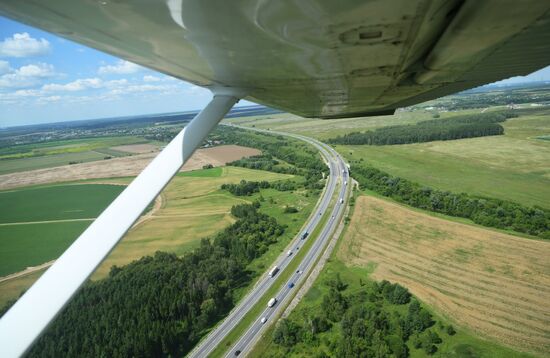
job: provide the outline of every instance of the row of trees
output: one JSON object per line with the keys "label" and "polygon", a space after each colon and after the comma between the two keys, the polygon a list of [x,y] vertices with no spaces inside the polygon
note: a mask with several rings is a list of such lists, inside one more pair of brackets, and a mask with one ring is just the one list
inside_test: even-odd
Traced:
{"label": "row of trees", "polygon": [[211,136],[212,140],[218,140],[224,143],[241,145],[256,148],[262,150],[262,155],[246,158],[229,163],[228,165],[238,166],[253,169],[264,170],[281,173],[303,176],[306,180],[304,186],[309,189],[322,189],[324,184],[321,180],[324,174],[328,174],[328,169],[317,150],[309,145],[296,139],[286,137],[256,133],[236,128],[224,127],[219,129]]}
{"label": "row of trees", "polygon": [[259,203],[251,204],[236,205],[230,211],[237,221],[210,239],[203,239],[197,249],[178,258],[175,254],[158,252],[153,256],[147,256],[122,267],[114,266],[107,278],[86,284],[39,340],[30,352],[30,356],[124,357],[183,356],[192,348],[209,327],[234,307],[233,290],[251,282],[251,274],[245,269],[252,260],[260,256],[285,230],[275,219],[258,211]]}
{"label": "row of trees", "polygon": [[[380,283],[372,282],[362,288],[360,292],[345,295],[346,286],[339,277],[329,285],[329,290],[322,298],[320,309],[315,313],[309,312],[302,320],[282,319],[274,331],[272,338],[275,343],[289,349],[300,343],[310,347],[319,346],[319,342],[325,342],[328,352],[322,350],[318,356],[323,357],[333,356],[340,357],[385,357],[389,356],[404,358],[409,356],[409,349],[407,344],[410,340],[415,348],[421,348],[428,354],[434,354],[442,340],[435,330],[430,329],[436,322],[430,313],[419,304],[404,287],[384,280]],[[332,339],[321,339],[320,335],[327,331]],[[450,336],[456,332],[450,325],[447,330]],[[397,308],[407,304],[407,309]]]}
{"label": "row of trees", "polygon": [[375,168],[358,164],[352,165],[353,176],[362,187],[392,198],[400,202],[419,208],[454,216],[467,218],[481,225],[520,232],[540,237],[546,239],[550,239],[550,210],[539,207],[526,207],[514,202],[491,198],[481,197],[462,193],[458,194],[425,187],[406,179],[394,176]]}
{"label": "row of trees", "polygon": [[272,188],[281,191],[291,191],[297,189],[298,185],[295,181],[289,180],[276,181],[271,183],[267,181],[250,181],[242,180],[237,184],[222,184],[220,189],[229,191],[232,194],[238,196],[248,196],[260,191],[260,189]]}
{"label": "row of trees", "polygon": [[379,128],[373,131],[361,132],[355,132],[329,139],[328,142],[333,144],[356,145],[387,145],[426,142],[440,140],[450,140],[495,135],[500,135],[504,133],[503,127],[499,123],[515,115],[510,112],[490,112],[453,117],[448,119],[438,119],[419,122],[413,125],[406,125],[390,126]]}

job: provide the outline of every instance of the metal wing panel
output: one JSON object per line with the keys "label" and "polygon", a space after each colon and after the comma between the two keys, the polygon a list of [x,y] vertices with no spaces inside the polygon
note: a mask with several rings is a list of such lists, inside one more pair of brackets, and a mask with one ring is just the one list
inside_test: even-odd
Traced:
{"label": "metal wing panel", "polygon": [[200,86],[228,86],[246,89],[249,100],[304,116],[330,117],[384,111],[425,98],[430,99],[458,88],[462,89],[531,71],[549,64],[548,44],[540,51],[530,52],[530,64],[517,58],[502,64],[501,70],[484,72],[476,69],[491,68],[496,56],[507,57],[508,42],[528,31],[531,39],[547,38],[548,29],[538,24],[548,21],[550,3],[537,0],[516,1],[512,0],[352,0],[341,2],[329,0],[272,1],[260,0],[168,0],[164,1],[142,0],[131,1],[103,0],[0,0],[0,13],[10,17]]}

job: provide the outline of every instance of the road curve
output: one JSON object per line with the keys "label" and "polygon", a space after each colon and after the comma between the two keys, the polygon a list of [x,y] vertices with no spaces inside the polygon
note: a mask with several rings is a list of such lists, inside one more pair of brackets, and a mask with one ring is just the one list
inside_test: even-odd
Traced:
{"label": "road curve", "polygon": [[[303,244],[301,237],[304,232],[312,233],[320,223],[324,213],[328,210],[340,178],[340,184],[347,180],[347,168],[343,160],[335,150],[321,142],[301,135],[242,127],[238,128],[271,134],[288,136],[305,141],[317,148],[330,168],[330,172],[324,192],[312,214],[302,230],[297,235],[273,264],[280,268],[279,274],[272,278],[267,275],[263,275],[252,289],[217,327],[212,331],[189,353],[188,357],[207,357],[243,318],[254,305],[263,297],[266,292],[275,282],[278,275],[287,268],[288,264],[294,259],[296,253]],[[270,318],[274,317],[284,306],[294,288],[288,288],[291,282],[298,287],[307,278],[307,274],[322,252],[343,211],[344,205],[340,205],[340,198],[345,198],[346,186],[342,184],[338,198],[330,217],[316,240],[302,260],[297,271],[293,273],[288,281],[279,291],[276,296],[278,302],[274,307],[265,309],[256,319],[252,325],[236,344],[228,353],[229,357],[235,356],[235,351],[240,351],[245,354],[262,332],[270,323]],[[263,316],[268,321],[264,324],[260,322]],[[292,250],[292,255],[286,256],[288,250]]]}

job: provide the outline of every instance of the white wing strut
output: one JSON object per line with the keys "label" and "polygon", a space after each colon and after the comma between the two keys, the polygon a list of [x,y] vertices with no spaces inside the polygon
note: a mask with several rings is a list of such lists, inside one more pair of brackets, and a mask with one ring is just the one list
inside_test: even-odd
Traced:
{"label": "white wing strut", "polygon": [[23,355],[114,247],[137,219],[150,202],[157,196],[210,132],[239,99],[233,94],[215,95],[211,101],[166,147],[62,255],[55,263],[17,302],[0,320],[0,358],[17,357]]}

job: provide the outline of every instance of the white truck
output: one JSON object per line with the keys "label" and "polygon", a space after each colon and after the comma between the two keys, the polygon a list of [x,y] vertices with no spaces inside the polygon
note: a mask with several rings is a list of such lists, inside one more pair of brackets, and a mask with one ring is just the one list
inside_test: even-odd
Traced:
{"label": "white truck", "polygon": [[269,273],[269,277],[274,277],[277,273],[279,270],[280,269],[276,266],[272,268]]}
{"label": "white truck", "polygon": [[267,306],[267,307],[271,308],[272,307],[276,304],[277,300],[276,298],[271,298],[268,303]]}

